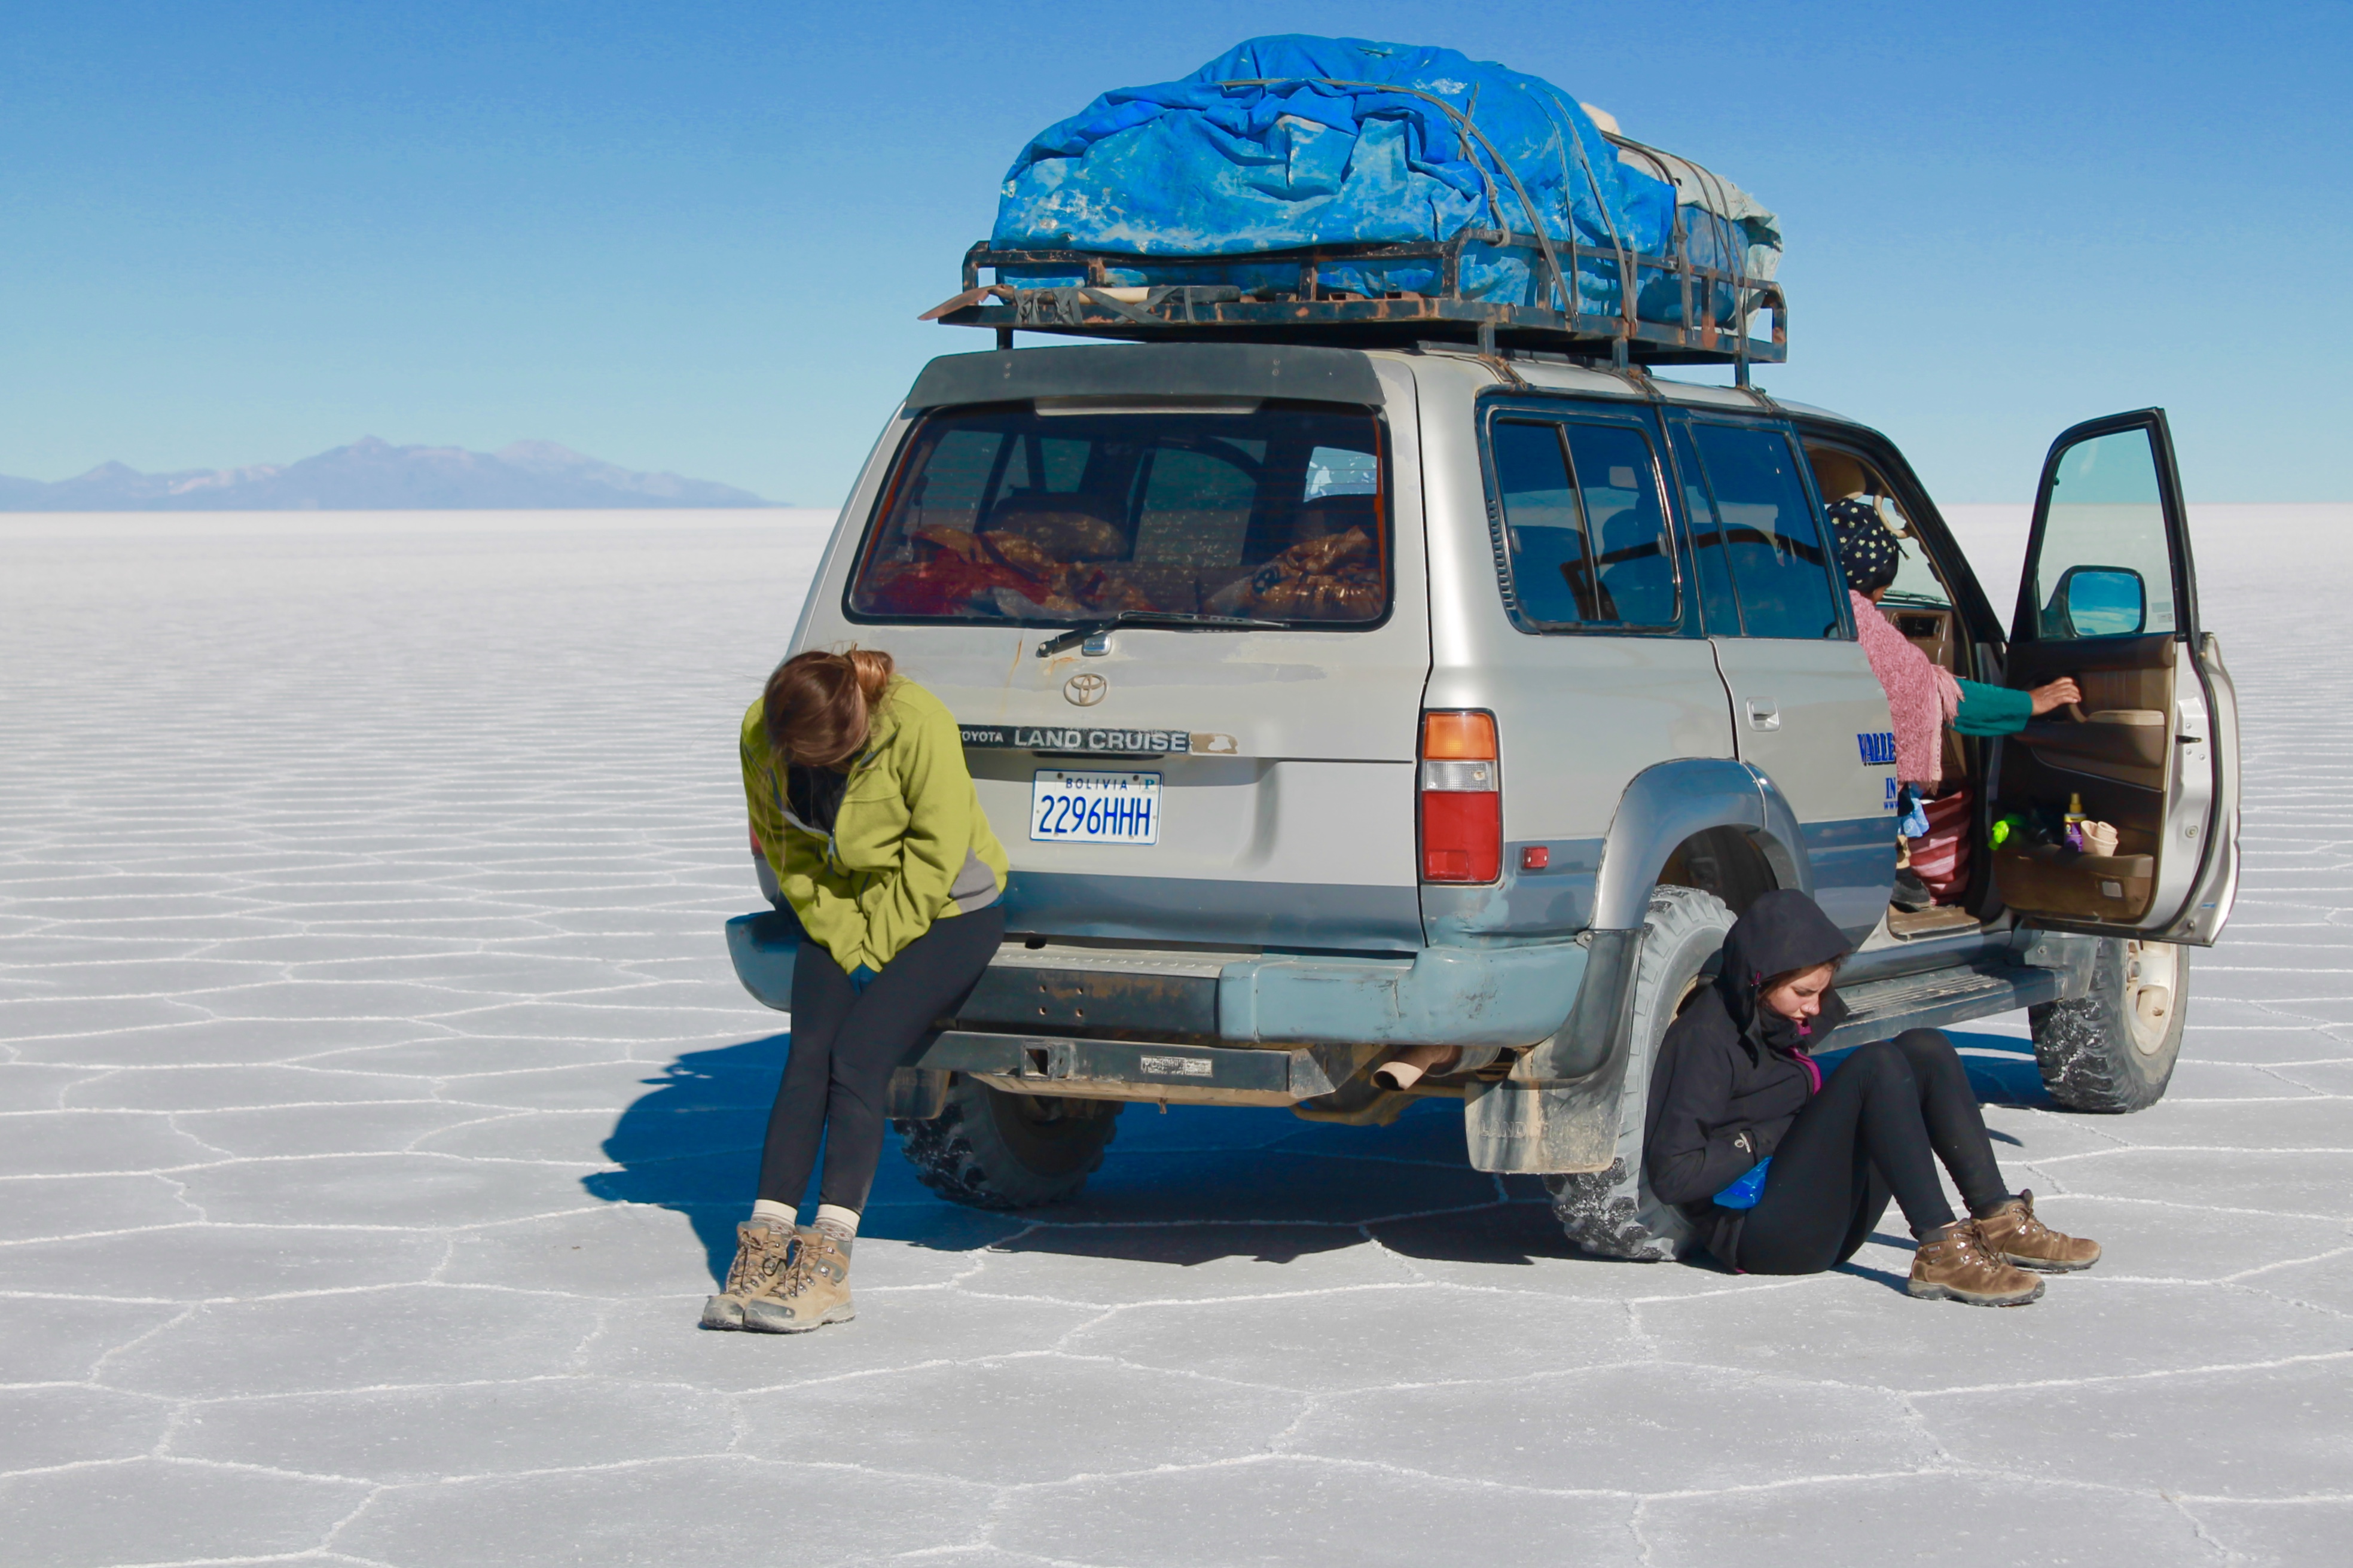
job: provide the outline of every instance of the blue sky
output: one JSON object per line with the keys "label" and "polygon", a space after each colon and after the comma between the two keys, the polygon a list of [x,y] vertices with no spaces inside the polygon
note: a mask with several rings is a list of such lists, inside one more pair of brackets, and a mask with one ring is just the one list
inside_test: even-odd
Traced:
{"label": "blue sky", "polygon": [[150,470],[288,461],[362,436],[484,448],[544,437],[633,467],[684,471],[804,504],[835,504],[920,363],[987,340],[913,319],[955,289],[958,255],[991,226],[997,180],[1027,137],[1108,88],[1179,77],[1246,36],[1299,30],[1440,44],[1543,76],[1617,114],[1629,133],[1715,166],[1782,214],[1793,326],[1791,362],[1759,381],[1888,429],[1947,502],[2025,500],[2048,439],[2077,418],[2158,402],[2170,409],[2192,498],[2231,502],[2352,500],[2353,403],[2340,344],[2353,238],[2353,5],[1981,5],[1192,4],[1140,12],[1064,6],[515,4],[25,6],[0,34],[0,472],[58,480],[111,457]]}

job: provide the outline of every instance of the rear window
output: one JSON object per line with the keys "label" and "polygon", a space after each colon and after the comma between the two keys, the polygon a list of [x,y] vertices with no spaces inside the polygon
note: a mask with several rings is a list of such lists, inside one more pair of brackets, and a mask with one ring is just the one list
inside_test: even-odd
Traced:
{"label": "rear window", "polygon": [[1373,623],[1388,610],[1390,534],[1386,512],[1387,468],[1379,419],[1366,410],[1267,402],[1216,411],[1040,412],[1026,405],[954,409],[923,418],[902,452],[855,575],[847,607],[858,620],[952,620],[1060,625],[1128,610],[1182,617],[1239,617],[1313,627]]}

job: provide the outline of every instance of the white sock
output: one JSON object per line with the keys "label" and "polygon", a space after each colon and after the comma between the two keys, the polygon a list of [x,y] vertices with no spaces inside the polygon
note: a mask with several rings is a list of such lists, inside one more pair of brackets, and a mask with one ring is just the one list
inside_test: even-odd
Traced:
{"label": "white sock", "polygon": [[860,1213],[839,1205],[821,1203],[817,1210],[813,1224],[842,1240],[855,1237],[860,1219]]}
{"label": "white sock", "polygon": [[858,1213],[843,1206],[821,1203],[817,1210],[813,1226],[831,1236],[845,1253],[849,1252],[855,1236],[860,1216]]}
{"label": "white sock", "polygon": [[757,1200],[754,1204],[751,1217],[754,1223],[765,1222],[789,1231],[795,1226],[797,1213],[793,1206],[769,1200]]}

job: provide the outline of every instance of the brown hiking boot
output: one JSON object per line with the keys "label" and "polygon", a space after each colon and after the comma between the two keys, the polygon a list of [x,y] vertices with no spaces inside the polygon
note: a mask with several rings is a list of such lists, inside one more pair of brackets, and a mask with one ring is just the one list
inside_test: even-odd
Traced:
{"label": "brown hiking boot", "polygon": [[2034,1213],[2031,1191],[2022,1191],[2019,1196],[1977,1223],[1989,1247],[2015,1266],[2042,1272],[2068,1272],[2089,1268],[2101,1258],[2103,1249],[2094,1242],[2065,1235],[2047,1228]]}
{"label": "brown hiking boot", "polygon": [[813,1227],[800,1231],[790,1265],[770,1284],[743,1301],[741,1327],[749,1330],[782,1333],[805,1332],[828,1324],[851,1321],[856,1313],[847,1281],[849,1260],[833,1236]]}
{"label": "brown hiking boot", "polygon": [[763,1220],[744,1223],[738,1225],[739,1246],[722,1293],[709,1298],[701,1318],[701,1327],[717,1330],[740,1330],[746,1327],[744,1312],[745,1302],[778,1288],[793,1266],[801,1234],[795,1228]]}
{"label": "brown hiking boot", "polygon": [[1907,1287],[1910,1295],[1926,1299],[1944,1298],[1983,1306],[2014,1306],[2034,1301],[2044,1293],[2042,1279],[2004,1261],[2000,1253],[1987,1241],[1978,1221],[1965,1218],[1942,1226],[1919,1242]]}

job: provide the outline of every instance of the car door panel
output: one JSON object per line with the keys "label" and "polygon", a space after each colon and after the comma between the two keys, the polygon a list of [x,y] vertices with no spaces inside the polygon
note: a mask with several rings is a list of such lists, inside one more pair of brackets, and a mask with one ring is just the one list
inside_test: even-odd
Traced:
{"label": "car door panel", "polygon": [[1836,924],[1858,940],[1876,925],[1885,906],[1895,863],[1894,772],[1888,702],[1847,620],[1843,590],[1792,433],[1778,423],[1690,420],[1673,445],[1683,473],[1682,496],[1702,581],[1724,584],[1709,597],[1709,636],[1731,703],[1736,755],[1769,778],[1789,801],[1805,833],[1815,896]]}
{"label": "car door panel", "polygon": [[[1485,482],[1480,539],[1441,560],[1439,570],[1465,569],[1465,581],[1441,580],[1436,598],[1501,604],[1493,633],[1468,617],[1440,617],[1433,627],[1437,668],[1424,705],[1489,707],[1501,735],[1504,833],[1507,850],[1500,887],[1423,886],[1423,909],[1431,941],[1446,944],[1569,934],[1589,924],[1602,837],[1631,779],[1663,758],[1733,757],[1725,692],[1688,584],[1684,554],[1667,501],[1662,424],[1651,407],[1547,397],[1489,397],[1478,405],[1479,457]],[[1644,528],[1630,530],[1616,442],[1623,454],[1644,489]],[[1640,535],[1655,529],[1665,549],[1651,567]],[[1542,849],[1542,863],[1522,863],[1523,851]]]}
{"label": "car door panel", "polygon": [[[2082,689],[2082,701],[2033,722],[2002,747],[1994,812],[2012,824],[1993,859],[2000,895],[2013,910],[2042,924],[2113,934],[2211,944],[2226,922],[2236,879],[2237,768],[2235,699],[2212,640],[2200,634],[2191,553],[2168,434],[2161,410],[2146,410],[2079,425],[2055,441],[2043,467],[2008,662],[2013,685],[2030,687],[2071,675]],[[2084,817],[2116,827],[2116,854],[2082,853],[2055,831],[2067,807],[2080,801]]]}

